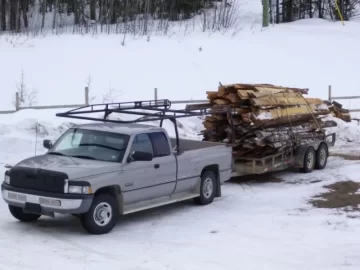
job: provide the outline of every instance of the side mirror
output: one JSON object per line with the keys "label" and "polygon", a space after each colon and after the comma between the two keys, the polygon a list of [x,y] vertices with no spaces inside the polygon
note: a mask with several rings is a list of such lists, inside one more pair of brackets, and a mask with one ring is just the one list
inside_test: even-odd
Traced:
{"label": "side mirror", "polygon": [[151,161],[153,159],[153,155],[151,153],[138,151],[135,151],[131,154],[130,159],[133,161]]}
{"label": "side mirror", "polygon": [[43,147],[47,149],[50,149],[52,146],[52,141],[50,140],[44,140],[43,143]]}

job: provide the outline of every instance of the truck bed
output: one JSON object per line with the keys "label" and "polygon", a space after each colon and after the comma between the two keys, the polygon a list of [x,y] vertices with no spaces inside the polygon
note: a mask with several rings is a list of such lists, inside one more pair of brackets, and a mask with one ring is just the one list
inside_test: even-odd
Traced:
{"label": "truck bed", "polygon": [[[186,151],[201,149],[213,147],[218,146],[222,146],[226,145],[224,143],[216,142],[201,141],[197,140],[183,139],[179,139],[180,150],[185,152]],[[172,146],[176,145],[176,139],[174,138],[170,138],[171,142]]]}
{"label": "truck bed", "polygon": [[[211,165],[218,165],[219,175],[220,181],[221,183],[230,179],[232,172],[232,147],[227,145],[223,143],[213,142],[208,142],[195,140],[183,139],[179,139],[179,145],[180,151],[178,155],[176,155],[178,163],[178,175],[180,179],[183,178],[189,177],[189,169],[195,166],[195,170],[200,174],[202,169],[207,166]],[[170,138],[172,145],[176,145],[176,138]],[[179,185],[183,185],[184,181],[182,181],[177,184]]]}

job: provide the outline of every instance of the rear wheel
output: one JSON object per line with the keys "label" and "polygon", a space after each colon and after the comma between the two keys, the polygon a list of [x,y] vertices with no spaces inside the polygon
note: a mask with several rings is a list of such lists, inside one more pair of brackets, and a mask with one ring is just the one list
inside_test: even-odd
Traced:
{"label": "rear wheel", "polygon": [[326,144],[324,143],[322,143],[319,147],[316,153],[316,158],[315,169],[321,170],[325,168],[327,163],[328,153],[328,148]]}
{"label": "rear wheel", "polygon": [[28,213],[24,212],[22,208],[10,205],[9,206],[9,210],[13,217],[23,222],[30,222],[38,220],[41,216],[42,215]]}
{"label": "rear wheel", "polygon": [[81,216],[81,222],[86,231],[92,234],[105,234],[109,232],[113,229],[117,222],[119,217],[117,203],[116,199],[110,194],[99,194],[94,197],[93,202],[88,212]]}
{"label": "rear wheel", "polygon": [[200,196],[194,199],[194,200],[197,204],[204,205],[211,204],[214,199],[216,192],[216,174],[212,171],[205,171],[202,175],[201,179],[200,190]]}
{"label": "rear wheel", "polygon": [[314,167],[315,167],[316,153],[313,147],[308,147],[308,148],[305,153],[304,158],[302,171],[305,173],[309,173],[313,171]]}

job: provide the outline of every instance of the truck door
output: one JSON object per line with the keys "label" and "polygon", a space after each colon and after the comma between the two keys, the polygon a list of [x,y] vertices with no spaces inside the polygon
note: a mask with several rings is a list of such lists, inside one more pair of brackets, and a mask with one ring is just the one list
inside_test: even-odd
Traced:
{"label": "truck door", "polygon": [[[136,161],[126,162],[124,169],[122,185],[124,200],[126,205],[170,195],[174,190],[176,183],[176,165],[175,158],[172,154],[167,143],[168,150],[162,145],[163,141],[160,131],[155,133],[144,133],[136,135],[133,139],[129,154],[130,156],[135,151],[150,152],[153,156],[153,161]],[[162,132],[166,143],[166,137]]]}

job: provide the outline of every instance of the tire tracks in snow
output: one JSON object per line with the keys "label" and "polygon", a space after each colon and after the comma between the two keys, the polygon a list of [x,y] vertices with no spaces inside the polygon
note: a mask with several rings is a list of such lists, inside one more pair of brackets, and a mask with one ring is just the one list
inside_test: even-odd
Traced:
{"label": "tire tracks in snow", "polygon": [[[113,255],[105,252],[102,252],[96,249],[92,248],[87,245],[80,244],[75,241],[70,239],[70,237],[66,237],[64,234],[58,235],[54,234],[52,229],[48,228],[46,225],[42,225],[41,228],[33,226],[31,226],[31,229],[37,232],[42,233],[45,231],[49,233],[45,236],[50,237],[56,240],[72,247],[86,254],[78,259],[80,260],[88,253],[111,260],[114,262],[122,264],[121,266],[126,266],[126,269],[143,270],[149,270],[149,268],[145,268],[141,266],[135,266],[131,268],[127,267],[130,265],[134,265],[134,262],[139,258],[134,258],[120,254]],[[98,244],[98,237],[94,236],[97,237],[93,239],[94,245]],[[111,250],[111,247],[105,246],[106,247],[100,246],[107,250]],[[64,247],[62,250],[66,250]],[[100,260],[99,263],[103,263]],[[69,258],[67,259],[74,260]]]}

